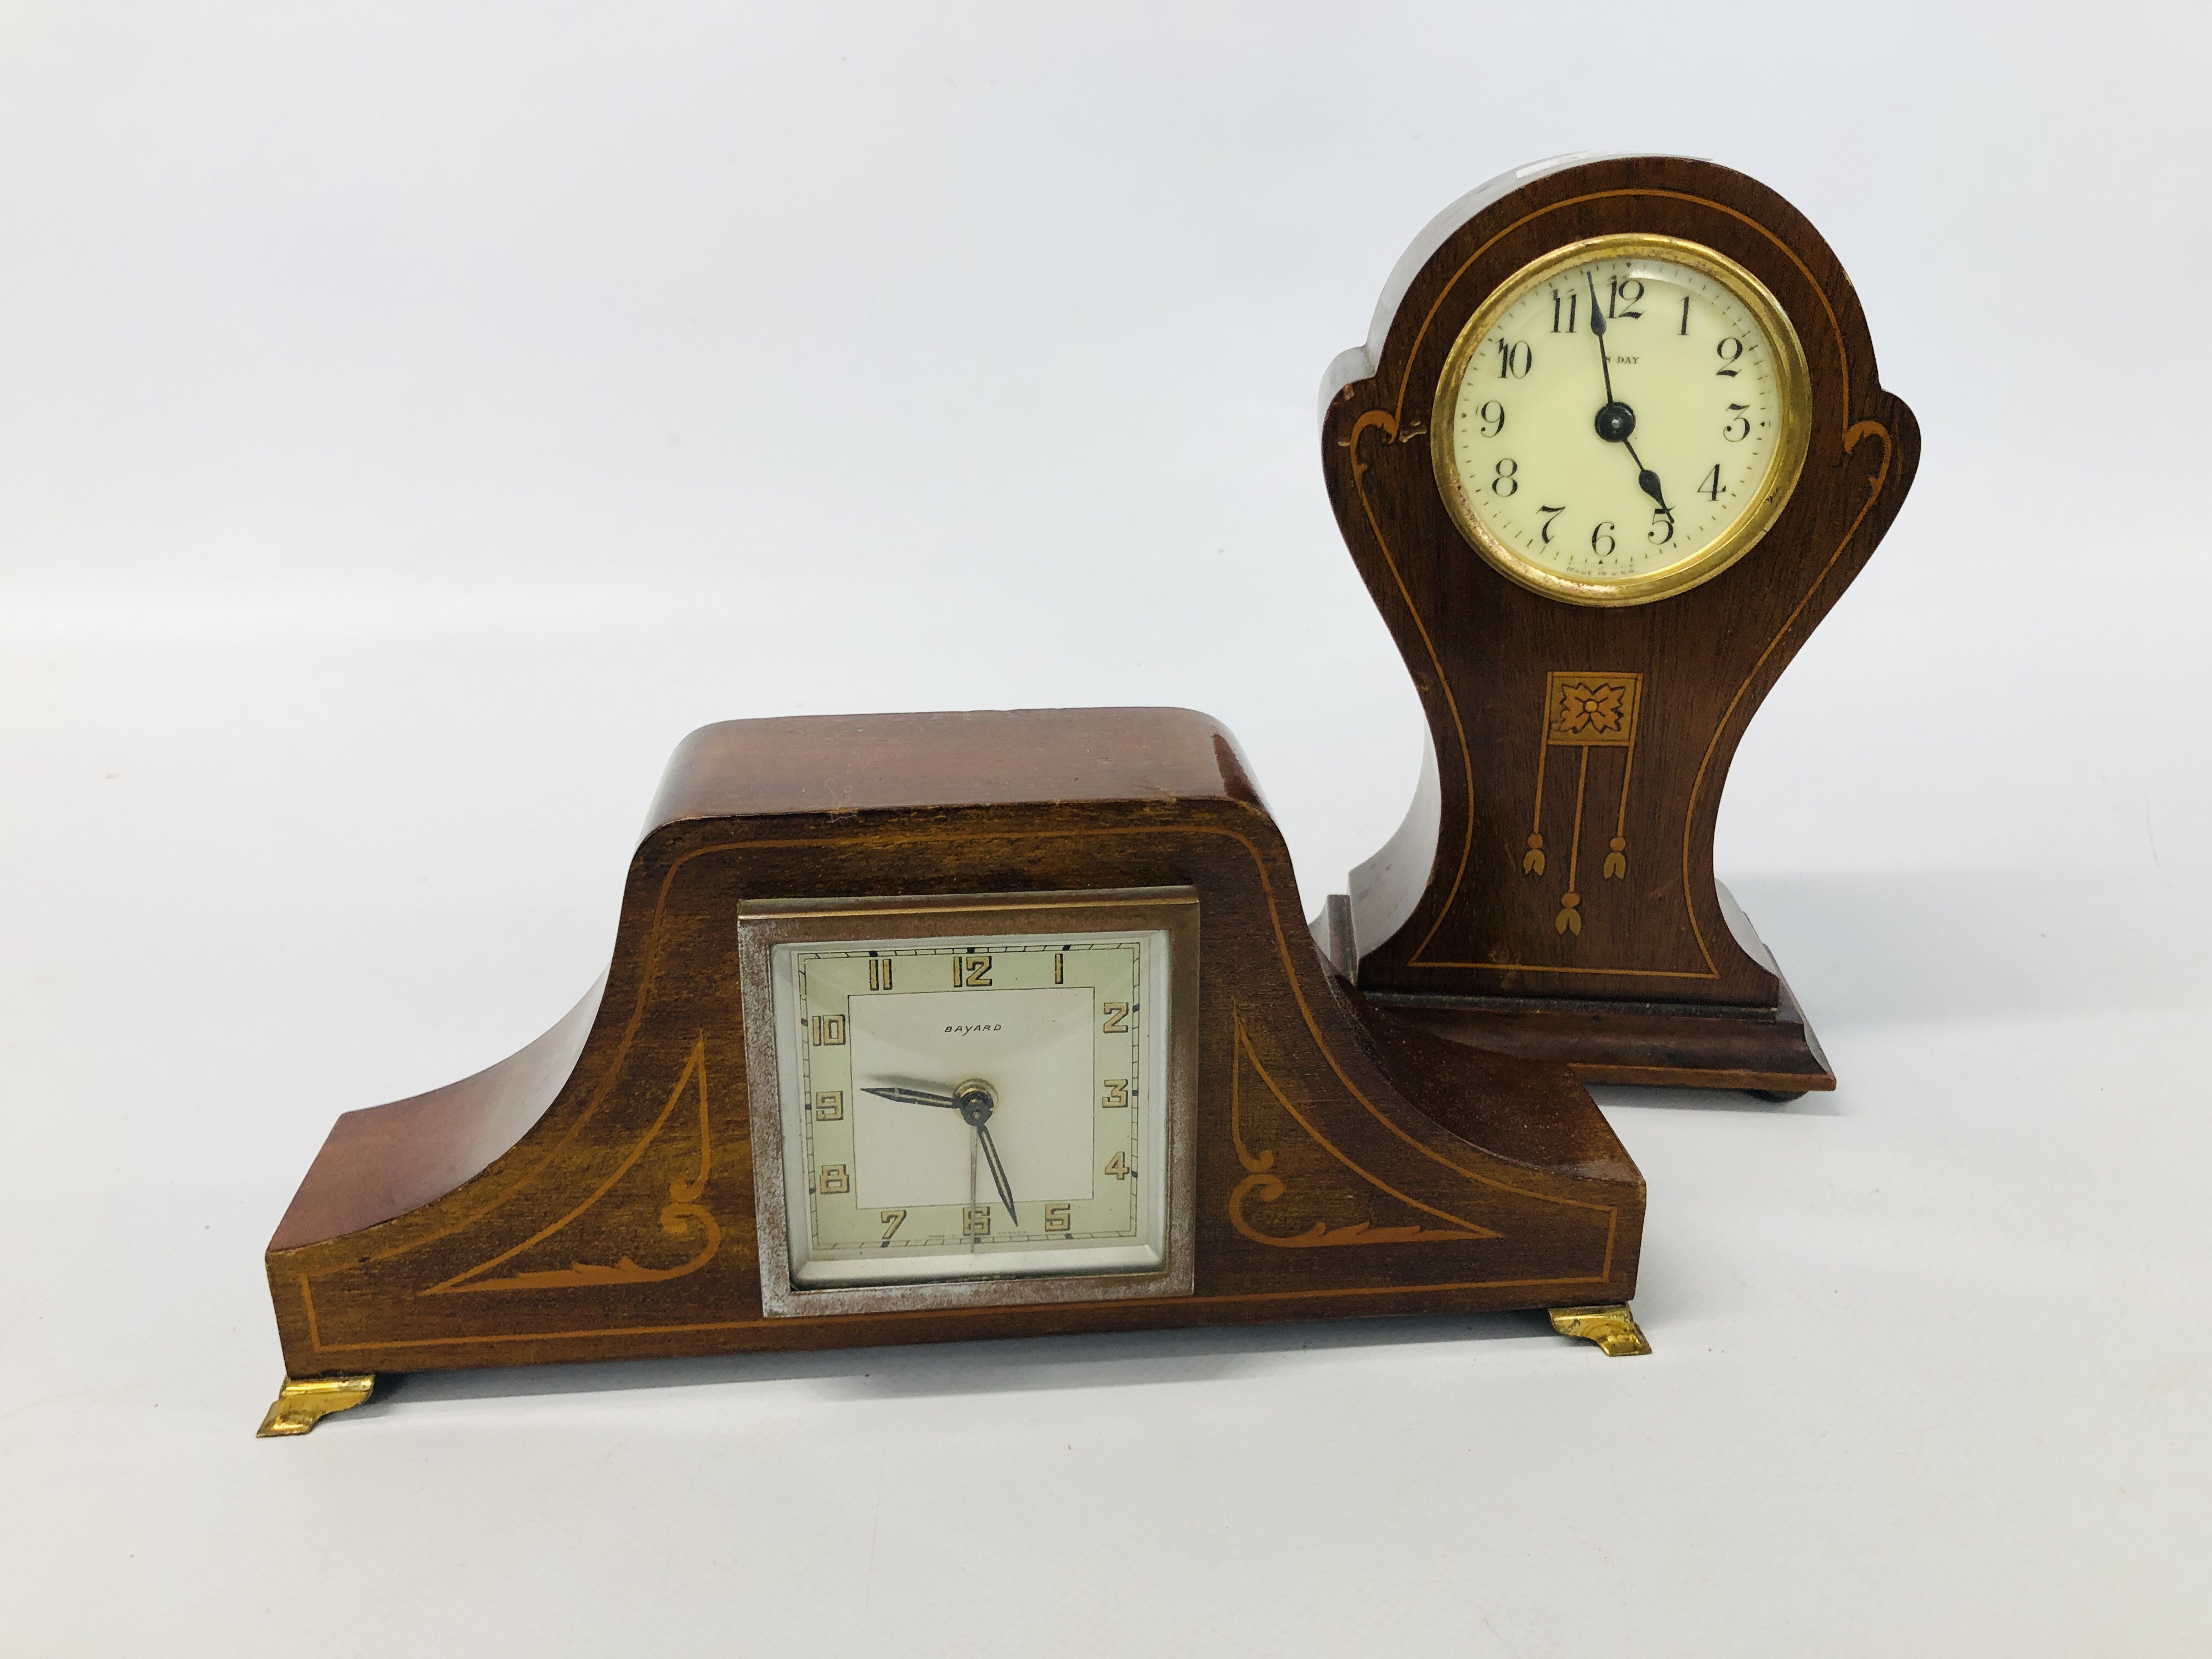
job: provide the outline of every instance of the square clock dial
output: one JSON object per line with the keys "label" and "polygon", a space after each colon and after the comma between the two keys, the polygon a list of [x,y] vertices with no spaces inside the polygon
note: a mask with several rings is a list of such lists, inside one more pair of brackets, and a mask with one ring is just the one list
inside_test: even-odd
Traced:
{"label": "square clock dial", "polygon": [[1121,894],[842,901],[748,907],[742,915],[764,1296],[770,1313],[807,1313],[1188,1292],[1188,1162],[1184,1122],[1196,961],[1196,903],[1176,889]]}

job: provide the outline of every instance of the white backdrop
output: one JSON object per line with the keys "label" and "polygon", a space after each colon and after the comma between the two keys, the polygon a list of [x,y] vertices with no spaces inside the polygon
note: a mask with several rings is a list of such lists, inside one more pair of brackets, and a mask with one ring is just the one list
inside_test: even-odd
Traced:
{"label": "white backdrop", "polygon": [[[2210,1506],[2201,1050],[2211,997],[2204,424],[2212,363],[2202,12],[2180,7],[1497,8],[41,4],[0,3],[0,1647],[35,1654],[885,1651],[1815,1655],[2191,1653]],[[333,1115],[478,1070],[550,1024],[605,962],[625,858],[667,750],[706,720],[796,712],[1146,702],[1204,708],[1239,733],[1291,842],[1310,909],[1397,823],[1419,756],[1418,705],[1335,532],[1318,475],[1313,391],[1413,234],[1443,204],[1504,167],[1592,147],[1708,155],[1763,178],[1820,224],[1858,282],[1884,372],[1923,426],[1921,477],[1890,539],[1771,698],[1741,752],[1720,824],[1720,865],[1790,972],[1844,1085],[1780,1110],[1716,1095],[1602,1092],[1652,1191],[1639,1310],[1657,1353],[1619,1364],[1524,1316],[414,1379],[297,1443],[250,1438],[281,1371],[258,1255]]]}

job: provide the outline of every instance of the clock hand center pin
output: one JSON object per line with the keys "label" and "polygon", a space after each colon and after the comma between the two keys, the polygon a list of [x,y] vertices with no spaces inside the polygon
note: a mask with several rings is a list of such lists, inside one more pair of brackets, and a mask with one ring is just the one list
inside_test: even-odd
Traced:
{"label": "clock hand center pin", "polygon": [[980,1130],[994,1114],[995,1108],[995,1091],[990,1084],[981,1079],[970,1079],[957,1085],[953,1092],[953,1103],[965,1123]]}

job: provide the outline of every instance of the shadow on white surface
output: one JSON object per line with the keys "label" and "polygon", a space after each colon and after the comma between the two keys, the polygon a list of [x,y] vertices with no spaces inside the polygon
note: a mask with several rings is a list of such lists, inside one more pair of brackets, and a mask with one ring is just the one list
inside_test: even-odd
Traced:
{"label": "shadow on white surface", "polygon": [[1741,1112],[1771,1117],[1829,1117],[1844,1115],[1835,1094],[1809,1092],[1789,1102],[1767,1101],[1745,1091],[1650,1086],[1598,1085],[1590,1089],[1601,1109],[1619,1107],[1704,1112]]}
{"label": "shadow on white surface", "polygon": [[1413,1347],[1466,1342],[1534,1341],[1566,1346],[1540,1311],[1457,1316],[1403,1318],[1234,1328],[1113,1333],[956,1343],[398,1374],[380,1377],[374,1400],[335,1421],[357,1422],[425,1402],[512,1399],[780,1382],[817,1384],[809,1393],[821,1398],[921,1398],[1224,1381],[1249,1376],[1280,1357],[1316,1351]]}
{"label": "shadow on white surface", "polygon": [[2212,969],[2185,919],[2208,908],[2203,889],[2161,879],[2156,871],[2019,870],[1888,871],[1737,879],[1729,884],[1779,961],[1823,1042],[1850,1028],[2185,1009],[2212,996]]}

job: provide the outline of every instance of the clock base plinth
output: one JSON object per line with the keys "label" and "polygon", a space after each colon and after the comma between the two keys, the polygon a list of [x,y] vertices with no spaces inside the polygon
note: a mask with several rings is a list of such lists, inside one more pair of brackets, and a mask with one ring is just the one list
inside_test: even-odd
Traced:
{"label": "clock base plinth", "polygon": [[309,1433],[324,1417],[367,1402],[373,1394],[376,1378],[373,1373],[300,1379],[288,1376],[257,1431],[257,1437],[288,1437]]}
{"label": "clock base plinth", "polygon": [[[1402,990],[1362,986],[1364,1000],[1448,1040],[1486,1050],[1563,1062],[1581,1083],[1736,1090],[1776,1103],[1837,1087],[1836,1079],[1786,980],[1775,969],[1778,1000],[1771,1006]],[[1356,974],[1351,904],[1344,895],[1334,895],[1310,926],[1317,945],[1337,975],[1350,981]],[[1723,886],[1718,890],[1735,920],[1770,968],[1773,957]]]}
{"label": "clock base plinth", "polygon": [[1785,981],[1780,1004],[1773,1009],[1562,998],[1463,996],[1368,990],[1367,999],[1448,1039],[1486,1049],[1564,1061],[1583,1083],[1737,1090],[1778,1101],[1835,1088],[1837,1081]]}
{"label": "clock base plinth", "polygon": [[1628,1304],[1554,1308],[1547,1311],[1555,1332],[1564,1336],[1589,1340],[1596,1344],[1607,1357],[1627,1357],[1648,1355],[1653,1351],[1634,1318]]}

